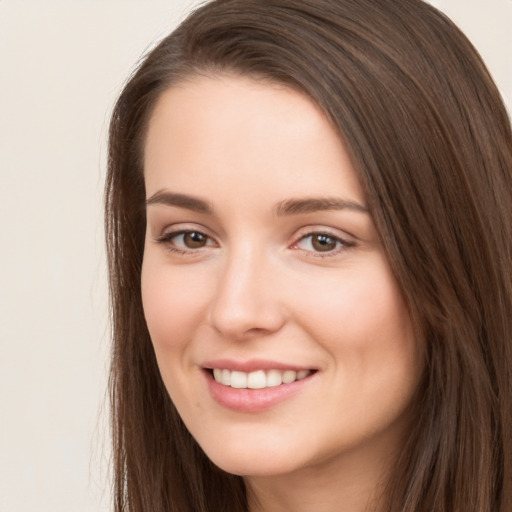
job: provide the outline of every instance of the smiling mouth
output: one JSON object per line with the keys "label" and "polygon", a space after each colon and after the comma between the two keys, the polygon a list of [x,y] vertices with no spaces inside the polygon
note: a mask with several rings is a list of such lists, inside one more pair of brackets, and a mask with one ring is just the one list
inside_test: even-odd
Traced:
{"label": "smiling mouth", "polygon": [[265,370],[258,370],[250,372],[246,372],[217,368],[209,370],[215,381],[225,386],[237,389],[262,389],[276,387],[285,384],[290,384],[296,381],[304,379],[314,373],[314,370],[279,370],[275,369]]}

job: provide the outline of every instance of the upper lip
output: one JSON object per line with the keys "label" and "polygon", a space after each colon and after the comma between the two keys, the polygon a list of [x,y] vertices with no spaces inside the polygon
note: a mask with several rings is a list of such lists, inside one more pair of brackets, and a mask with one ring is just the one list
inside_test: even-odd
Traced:
{"label": "upper lip", "polygon": [[301,370],[312,370],[313,368],[307,366],[284,363],[276,361],[260,359],[254,359],[245,361],[241,361],[228,359],[218,359],[204,362],[201,366],[207,369],[226,369],[232,371],[239,371],[247,373],[258,370],[269,370],[273,369],[285,371],[290,370],[300,371]]}

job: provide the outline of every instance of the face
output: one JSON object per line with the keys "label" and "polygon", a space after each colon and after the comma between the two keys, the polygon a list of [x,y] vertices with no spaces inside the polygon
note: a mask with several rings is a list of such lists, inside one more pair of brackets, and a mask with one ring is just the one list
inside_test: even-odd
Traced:
{"label": "face", "polygon": [[160,98],[150,120],[145,147],[145,177],[147,200],[147,230],[142,275],[143,307],[163,381],[186,426],[213,462],[228,472],[244,475],[282,475],[308,469],[347,464],[348,460],[387,455],[398,447],[407,424],[407,411],[421,375],[421,359],[406,306],[383,253],[357,177],[342,143],[323,113],[306,97],[285,87],[238,77],[198,78],[168,89]]}

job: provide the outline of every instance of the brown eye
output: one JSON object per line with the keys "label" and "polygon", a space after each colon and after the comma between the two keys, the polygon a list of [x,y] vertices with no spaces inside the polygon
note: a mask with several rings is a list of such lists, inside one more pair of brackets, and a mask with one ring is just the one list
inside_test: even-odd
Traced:
{"label": "brown eye", "polygon": [[156,239],[157,242],[163,244],[169,250],[173,252],[181,253],[198,250],[210,246],[214,246],[215,244],[209,236],[201,232],[189,230],[191,231],[180,231],[167,233]]}
{"label": "brown eye", "polygon": [[324,234],[316,234],[311,236],[311,244],[314,250],[320,252],[326,252],[335,250],[338,246],[339,240],[331,236]]}
{"label": "brown eye", "polygon": [[324,232],[313,232],[304,236],[296,243],[296,247],[317,256],[334,256],[338,254],[343,250],[352,247],[353,243],[332,234]]}
{"label": "brown eye", "polygon": [[207,245],[208,240],[207,236],[199,232],[190,231],[183,233],[183,243],[187,248],[192,249],[196,249],[201,248]]}

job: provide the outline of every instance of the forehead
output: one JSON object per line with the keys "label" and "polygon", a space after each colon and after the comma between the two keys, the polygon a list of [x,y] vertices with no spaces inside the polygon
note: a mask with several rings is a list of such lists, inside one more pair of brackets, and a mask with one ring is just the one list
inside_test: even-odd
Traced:
{"label": "forehead", "polygon": [[362,191],[348,155],[336,132],[332,127],[323,111],[305,95],[282,85],[236,76],[201,77],[179,83],[163,93],[156,104],[148,126],[144,157],[145,176],[148,192],[167,187],[178,188],[188,186],[192,181],[198,187],[211,185],[213,181],[243,187],[250,183],[257,184],[258,190],[288,187],[295,194],[326,194],[326,187],[346,189],[358,199],[362,199]]}
{"label": "forehead", "polygon": [[265,80],[257,80],[237,75],[221,75],[209,77],[201,76],[182,81],[163,92],[156,103],[150,118],[146,138],[145,153],[146,161],[151,158],[152,152],[165,137],[167,143],[176,140],[176,146],[182,146],[191,133],[204,143],[215,139],[217,143],[221,134],[226,143],[252,139],[254,143],[261,142],[270,148],[273,134],[278,124],[286,125],[286,133],[291,137],[297,138],[301,135],[312,137],[321,133],[326,120],[322,111],[305,95],[283,85]]}

